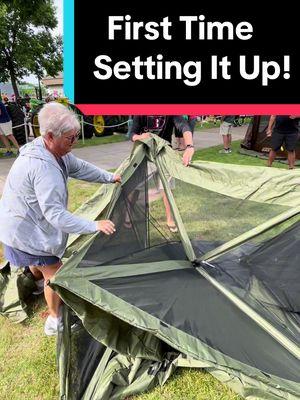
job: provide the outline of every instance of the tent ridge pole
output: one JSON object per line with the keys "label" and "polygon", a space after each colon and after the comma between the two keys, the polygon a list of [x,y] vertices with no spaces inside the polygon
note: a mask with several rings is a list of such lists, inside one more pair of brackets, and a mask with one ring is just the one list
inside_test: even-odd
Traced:
{"label": "tent ridge pole", "polygon": [[182,220],[174,198],[171,190],[167,180],[162,171],[162,167],[160,161],[161,155],[160,157],[160,153],[158,156],[154,158],[154,162],[158,170],[158,172],[168,200],[176,223],[177,224],[182,243],[185,250],[187,256],[190,261],[193,262],[196,260],[196,256]]}

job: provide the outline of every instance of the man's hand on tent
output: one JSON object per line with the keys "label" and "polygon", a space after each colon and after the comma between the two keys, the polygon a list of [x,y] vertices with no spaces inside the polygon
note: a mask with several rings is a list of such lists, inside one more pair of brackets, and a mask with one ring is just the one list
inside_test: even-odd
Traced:
{"label": "man's hand on tent", "polygon": [[115,226],[113,222],[109,220],[99,220],[101,221],[97,221],[97,230],[104,233],[104,234],[109,235],[113,234],[116,231]]}
{"label": "man's hand on tent", "polygon": [[117,174],[115,175],[114,176],[114,183],[121,183],[121,176]]}
{"label": "man's hand on tent", "polygon": [[183,164],[186,166],[188,166],[190,163],[194,154],[194,147],[187,147],[185,151],[184,150],[183,159]]}

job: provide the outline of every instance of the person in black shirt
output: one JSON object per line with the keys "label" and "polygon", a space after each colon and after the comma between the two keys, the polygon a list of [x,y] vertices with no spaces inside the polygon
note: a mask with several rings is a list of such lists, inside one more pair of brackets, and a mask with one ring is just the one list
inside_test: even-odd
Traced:
{"label": "person in black shirt", "polygon": [[275,160],[277,151],[279,151],[283,143],[288,153],[288,161],[289,169],[294,169],[295,161],[295,150],[298,139],[298,132],[299,134],[298,125],[300,116],[290,115],[291,116],[285,115],[279,116],[271,115],[268,126],[267,131],[267,136],[271,137],[271,145],[272,149],[269,153],[269,156],[267,165],[271,167],[274,160]]}
{"label": "person in black shirt", "polygon": [[[188,123],[182,116],[174,116],[156,115],[154,116],[134,116],[131,134],[131,140],[134,142],[142,138],[144,139],[149,137],[149,133],[153,133],[158,135],[163,139],[167,141],[171,144],[173,130],[174,126],[178,131],[182,133],[185,145],[185,150],[182,158],[184,166],[188,166],[192,159],[194,153],[193,136]],[[161,185],[160,186],[160,190],[162,191],[163,199],[166,211],[167,225],[170,231],[174,233],[178,231],[172,215],[170,205]]]}
{"label": "person in black shirt", "polygon": [[185,150],[183,154],[183,163],[186,167],[191,162],[194,152],[193,140],[193,136],[188,123],[182,116],[160,116],[134,116],[133,121],[131,132],[131,140],[135,141],[141,138],[145,138],[149,137],[149,133],[153,133],[157,134],[162,138],[170,143],[171,143],[172,139],[173,128],[175,127],[178,131],[182,132],[184,140],[185,146]]}

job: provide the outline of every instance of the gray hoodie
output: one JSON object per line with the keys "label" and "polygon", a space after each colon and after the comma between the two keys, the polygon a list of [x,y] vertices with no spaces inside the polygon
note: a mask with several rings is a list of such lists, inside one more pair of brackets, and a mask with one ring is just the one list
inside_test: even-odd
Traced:
{"label": "gray hoodie", "polygon": [[114,175],[76,157],[70,153],[62,157],[66,168],[65,172],[55,158],[45,147],[43,139],[40,137],[21,148],[19,156],[14,163],[7,177],[2,198],[0,202],[0,241],[7,245],[33,255],[54,256],[61,257],[64,253],[69,233],[84,234],[89,234],[97,231],[97,223],[78,217],[67,211],[68,194],[67,187],[67,176],[91,182],[110,183],[114,182]]}

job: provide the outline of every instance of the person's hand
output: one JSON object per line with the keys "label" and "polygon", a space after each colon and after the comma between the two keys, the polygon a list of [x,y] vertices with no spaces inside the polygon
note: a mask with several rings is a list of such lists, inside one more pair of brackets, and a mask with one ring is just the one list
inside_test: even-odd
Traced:
{"label": "person's hand", "polygon": [[114,183],[121,183],[122,178],[121,177],[120,175],[116,174],[114,176]]}
{"label": "person's hand", "polygon": [[299,115],[290,115],[289,117],[290,119],[294,119],[299,118]]}
{"label": "person's hand", "polygon": [[100,232],[102,232],[107,235],[111,235],[112,234],[116,231],[115,226],[113,222],[109,220],[101,220],[97,221],[97,230]]}
{"label": "person's hand", "polygon": [[272,135],[272,130],[270,129],[266,131],[266,135],[269,137],[273,136]]}
{"label": "person's hand", "polygon": [[139,135],[135,134],[134,136],[133,134],[132,141],[134,142],[138,140],[150,138],[150,133],[146,132],[143,133]]}
{"label": "person's hand", "polygon": [[187,167],[190,163],[194,154],[194,147],[187,147],[183,154],[183,158],[182,159],[184,166],[186,166]]}

